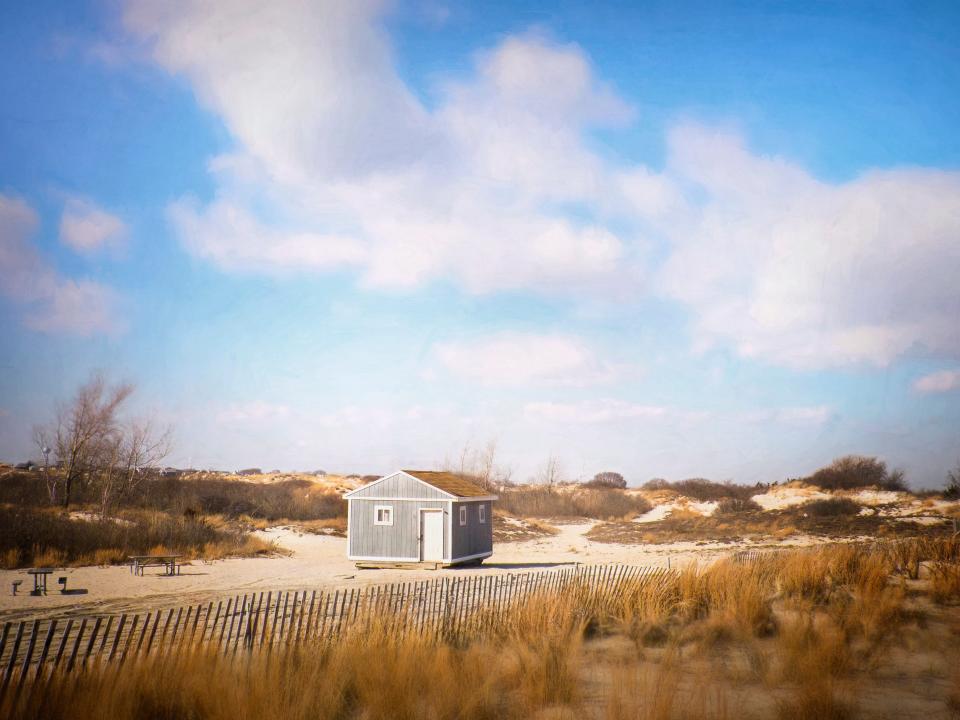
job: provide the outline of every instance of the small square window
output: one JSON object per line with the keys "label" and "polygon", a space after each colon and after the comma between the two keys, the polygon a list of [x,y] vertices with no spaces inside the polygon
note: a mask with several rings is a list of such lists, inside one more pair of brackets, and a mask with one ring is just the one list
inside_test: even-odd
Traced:
{"label": "small square window", "polygon": [[378,525],[393,526],[393,510],[392,506],[375,505],[374,525]]}
{"label": "small square window", "polygon": [[461,526],[465,526],[467,523],[467,506],[461,506],[459,510],[459,522]]}
{"label": "small square window", "polygon": [[480,524],[485,524],[486,520],[486,509],[485,505],[481,504],[478,507],[478,516]]}

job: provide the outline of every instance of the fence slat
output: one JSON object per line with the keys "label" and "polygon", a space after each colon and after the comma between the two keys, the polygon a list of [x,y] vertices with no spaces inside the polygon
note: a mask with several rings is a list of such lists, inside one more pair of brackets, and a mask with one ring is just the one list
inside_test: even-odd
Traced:
{"label": "fence slat", "polygon": [[41,621],[39,619],[35,619],[32,624],[30,636],[26,653],[22,663],[20,675],[18,683],[18,688],[22,686],[25,681],[30,669],[34,651],[36,646],[37,638],[39,634]]}
{"label": "fence slat", "polygon": [[44,664],[48,656],[55,634],[58,623],[58,619],[52,619],[49,624],[45,640],[37,664],[37,670],[34,678],[38,680],[41,678]]}

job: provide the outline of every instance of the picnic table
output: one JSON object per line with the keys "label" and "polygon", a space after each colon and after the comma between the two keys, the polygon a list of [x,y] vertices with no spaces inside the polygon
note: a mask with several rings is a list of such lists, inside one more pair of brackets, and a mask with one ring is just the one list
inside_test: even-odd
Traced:
{"label": "picnic table", "polygon": [[162,566],[165,570],[164,574],[169,575],[178,575],[180,570],[180,564],[176,561],[182,556],[178,554],[173,554],[169,555],[147,555],[129,556],[131,573],[138,575],[143,575],[144,568],[148,566]]}
{"label": "picnic table", "polygon": [[30,595],[38,596],[47,594],[47,578],[55,571],[51,568],[35,568],[27,571],[29,575],[33,575],[34,584],[34,588]]}

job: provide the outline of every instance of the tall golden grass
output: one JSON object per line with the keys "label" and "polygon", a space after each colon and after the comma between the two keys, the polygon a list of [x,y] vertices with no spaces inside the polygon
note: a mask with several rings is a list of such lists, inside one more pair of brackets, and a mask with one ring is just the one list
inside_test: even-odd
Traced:
{"label": "tall golden grass", "polygon": [[[597,586],[580,580],[530,596],[499,617],[482,608],[468,621],[466,634],[450,635],[442,625],[411,631],[383,608],[356,623],[340,637],[221,656],[202,649],[140,659],[121,667],[94,664],[83,673],[53,677],[40,694],[27,691],[0,708],[0,717],[45,718],[211,718],[466,718],[595,717],[609,720],[756,717],[848,719],[859,713],[858,693],[911,616],[905,609],[920,594],[938,600],[938,574],[913,582],[899,560],[901,548],[839,545],[808,550],[773,553],[750,562],[723,561],[662,576],[655,582],[624,582]],[[956,566],[957,540],[918,540],[912,551],[922,568]],[[598,664],[591,645],[618,638],[632,651]],[[960,706],[960,675],[944,690],[943,710]],[[739,706],[748,696],[750,713]]]}

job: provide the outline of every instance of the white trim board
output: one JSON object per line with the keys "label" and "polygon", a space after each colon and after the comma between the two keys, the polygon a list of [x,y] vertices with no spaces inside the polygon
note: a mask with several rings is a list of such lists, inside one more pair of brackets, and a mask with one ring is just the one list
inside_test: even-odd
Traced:
{"label": "white trim board", "polygon": [[[454,500],[460,502],[470,502],[490,500],[496,500],[498,496],[467,497],[456,495],[433,485],[402,470],[398,470],[375,480],[343,495],[344,499],[375,499],[373,498],[355,498],[354,495],[358,492],[372,487],[388,479],[398,475],[403,475],[432,490],[447,496],[444,498],[434,498],[437,500]],[[391,498],[377,498],[380,499],[393,499]]]}
{"label": "white trim board", "polygon": [[393,497],[376,496],[364,497],[349,497],[343,496],[349,501],[395,501],[418,502],[439,502],[443,503],[452,502],[469,502],[494,501],[498,500],[498,496],[465,497],[445,498],[415,498]]}
{"label": "white trim board", "polygon": [[351,496],[360,491],[374,486],[388,479],[398,475],[403,475],[436,492],[441,493],[448,497],[439,499],[441,500],[459,497],[443,490],[401,470],[399,470],[382,477],[356,489],[347,493],[342,496],[346,499],[355,499]]}
{"label": "white trim board", "polygon": [[361,556],[348,555],[348,560],[357,561],[399,562],[408,562],[417,563],[421,562],[418,558],[402,557]]}

